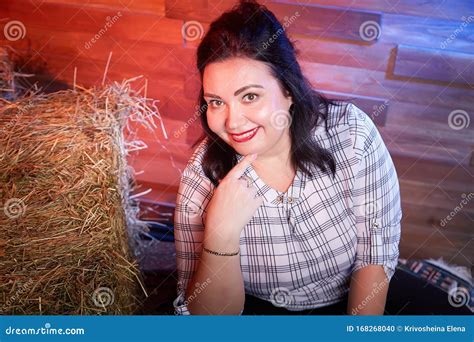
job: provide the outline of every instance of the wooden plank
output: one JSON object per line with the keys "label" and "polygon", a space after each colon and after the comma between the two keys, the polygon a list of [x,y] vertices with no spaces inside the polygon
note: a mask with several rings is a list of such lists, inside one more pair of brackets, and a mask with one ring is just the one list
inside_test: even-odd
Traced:
{"label": "wooden plank", "polygon": [[434,161],[425,160],[415,157],[392,154],[392,158],[396,167],[397,173],[399,180],[407,180],[449,189],[453,191],[464,192],[468,189],[467,186],[472,183],[474,173],[473,170],[456,164],[455,166]]}
{"label": "wooden plank", "polygon": [[391,52],[397,45],[393,43],[387,43],[377,42],[377,44],[367,45],[356,44],[339,41],[336,44],[333,40],[319,39],[313,37],[309,38],[301,35],[292,35],[291,38],[295,43],[298,51],[298,60],[316,63],[346,66],[370,70],[375,70],[385,72],[388,68],[391,56]]}
{"label": "wooden plank", "polygon": [[179,91],[164,97],[160,109],[164,116],[171,118],[175,120],[179,120],[187,123],[187,127],[194,125],[200,125],[200,121],[199,112],[196,107],[197,99],[191,98],[190,99],[186,96],[185,96],[183,91],[179,90]]}
{"label": "wooden plank", "polygon": [[152,191],[145,194],[139,198],[145,198],[153,201],[157,201],[175,203],[178,190],[179,186],[179,183],[173,184],[174,185],[168,184],[160,184],[152,182],[148,182],[140,180],[138,180],[137,183],[139,186],[135,193],[139,193],[148,189]]}
{"label": "wooden plank", "polygon": [[[373,43],[377,40],[381,25],[381,14],[372,11],[368,11],[353,9],[343,9],[307,4],[291,4],[281,1],[272,1],[265,4],[288,30],[289,34],[301,34],[312,37],[325,38],[333,38],[366,43],[368,42]],[[226,0],[215,3],[203,0],[195,1],[187,1],[166,0],[166,16],[169,18],[181,19],[187,21],[197,21],[202,24],[211,22],[219,17],[223,12],[232,8],[237,2]],[[373,33],[372,28],[376,29],[375,37],[370,35]],[[318,20],[313,20],[316,16]],[[360,32],[365,32],[362,36]]]}
{"label": "wooden plank", "polygon": [[[135,74],[141,74],[145,75],[151,72],[161,72],[161,78],[185,78],[188,74],[195,72],[193,52],[179,45],[150,42],[136,42],[124,40],[118,42],[107,37],[100,39],[94,47],[90,49],[83,48],[83,44],[76,42],[84,42],[88,35],[80,34],[49,34],[45,31],[40,33],[36,30],[32,38],[35,43],[30,53],[34,54],[36,58],[42,60],[46,63],[57,63],[56,59],[64,59],[72,60],[78,58],[85,60],[89,63],[95,63],[100,68],[106,65],[110,52],[112,56],[109,67],[113,69],[118,68],[133,69]],[[18,44],[10,44],[4,41],[0,41],[12,46],[21,54],[28,55],[27,47],[18,47]]]}
{"label": "wooden plank", "polygon": [[[41,58],[46,58],[48,63],[47,66],[49,74],[56,80],[62,80],[72,85],[74,77],[74,68],[77,68],[77,83],[86,87],[93,86],[97,86],[101,84],[106,67],[106,63],[99,63],[86,58],[79,57],[73,58],[67,56],[43,54]],[[160,99],[166,95],[171,96],[174,92],[182,90],[182,78],[174,78],[170,75],[163,79],[160,69],[146,73],[143,77],[148,79],[148,97]],[[135,67],[124,64],[110,65],[107,74],[106,83],[116,81],[120,82],[125,79],[129,79],[140,75]]]}
{"label": "wooden plank", "polygon": [[322,38],[332,38],[363,43],[375,43],[378,39],[381,32],[382,18],[381,13],[360,10],[348,9],[343,9],[325,6],[320,6],[312,4],[292,4],[282,1],[277,0],[267,4],[268,7],[280,21],[287,31],[292,34],[301,34],[309,37]]}
{"label": "wooden plank", "polygon": [[200,142],[202,139],[203,131],[201,125],[192,125],[190,126],[189,126],[187,134],[187,143],[192,146],[193,145],[197,142]]}
{"label": "wooden plank", "polygon": [[300,63],[305,74],[308,77],[314,88],[338,92],[383,98],[393,101],[422,104],[428,104],[432,106],[440,106],[456,108],[472,108],[472,97],[464,88],[451,87],[429,83],[422,86],[413,82],[409,82],[386,78],[386,73],[377,71],[368,71],[363,69],[341,66],[303,62]]}
{"label": "wooden plank", "polygon": [[39,6],[26,0],[0,2],[0,10],[4,17],[11,18],[22,22],[26,29],[26,40],[39,28],[47,30],[51,33],[89,33],[89,39],[80,42],[82,47],[88,41],[92,46],[96,43],[91,43],[93,38],[99,41],[105,37],[110,37],[118,41],[124,39],[134,41],[148,41],[165,43],[174,42],[182,42],[182,21],[165,18],[160,15],[147,14],[130,11],[118,11],[114,8],[100,7],[87,7],[76,4],[52,3],[45,3]]}
{"label": "wooden plank", "polygon": [[390,120],[386,127],[381,128],[380,131],[389,149],[392,153],[399,154],[410,155],[416,158],[437,161],[441,161],[453,165],[462,164],[469,168],[470,157],[474,143],[473,127],[467,126],[461,129],[454,129],[453,126],[451,113],[455,112],[451,108],[436,106],[430,106],[399,102],[393,102],[389,110],[394,112],[389,115]]}
{"label": "wooden plank", "polygon": [[149,155],[142,154],[130,156],[128,160],[130,165],[134,168],[137,173],[136,178],[140,181],[145,181],[147,182],[165,185],[167,184],[172,185],[177,181],[183,170],[189,158],[183,162],[174,157],[172,153],[158,151]]}
{"label": "wooden plank", "polygon": [[[401,194],[404,205],[425,205],[425,206],[439,209],[444,215],[448,215],[455,207],[462,207],[464,214],[474,216],[474,203],[470,203],[464,204],[463,200],[470,198],[469,203],[472,199],[472,196],[468,193],[470,189],[466,189],[463,191],[452,189],[444,185],[431,184],[422,182],[404,179],[399,179]],[[441,226],[441,220],[436,225]],[[457,227],[453,227],[455,232]]]}
{"label": "wooden plank", "polygon": [[459,20],[462,15],[474,14],[474,2],[470,1],[457,1],[453,7],[453,3],[445,0],[402,0],[390,1],[368,0],[303,0],[296,0],[296,2],[301,2],[340,7],[343,9],[359,9],[366,10],[381,11],[386,13],[401,14],[416,16],[431,17],[446,20]]}
{"label": "wooden plank", "polygon": [[[450,216],[451,211],[455,211],[455,206],[459,206],[459,202],[449,209],[439,208],[425,204],[406,203],[402,200],[403,222],[409,222],[409,223],[419,227],[430,227],[434,229],[439,229],[448,234],[459,234],[462,239],[469,239],[469,236],[473,237],[472,234],[472,220],[474,216],[472,212],[472,206],[471,204],[470,212],[462,209],[452,216]],[[450,219],[447,218],[449,215]]]}
{"label": "wooden plank", "polygon": [[381,127],[385,126],[388,111],[390,104],[389,100],[380,98],[358,95],[329,91],[321,90],[317,90],[331,99],[343,100],[354,104],[362,110],[369,115],[376,125]]}
{"label": "wooden plank", "polygon": [[470,155],[470,148],[474,143],[474,137],[472,134],[471,130],[465,130],[457,131],[452,129],[447,125],[444,127],[431,127],[418,120],[406,120],[409,126],[402,124],[392,123],[387,127],[381,128],[381,133],[389,139],[397,143],[401,141],[399,140],[409,139],[412,144],[422,143],[427,146],[431,146],[435,144],[441,147],[449,148],[453,146],[458,147],[464,151],[463,159],[469,155]]}
{"label": "wooden plank", "polygon": [[[450,114],[457,110],[465,110],[467,113],[472,108],[451,107],[440,105],[431,105],[429,102],[421,104],[411,103],[400,101],[391,101],[390,113],[388,125],[394,125],[405,126],[406,128],[415,127],[423,127],[433,135],[452,139],[454,141],[469,143],[474,143],[474,125],[464,125],[463,129],[453,129],[453,115],[450,119]],[[458,128],[462,126],[458,124]]]}
{"label": "wooden plank", "polygon": [[236,0],[221,0],[217,2],[205,0],[165,0],[165,5],[166,17],[176,19],[180,19],[184,21],[199,21],[201,24],[206,23],[210,23],[219,17],[224,11],[229,9],[236,4]]}
{"label": "wooden plank", "polygon": [[[123,11],[128,11],[150,13],[165,16],[165,0],[142,0],[138,1],[130,0],[121,0],[117,1],[107,0],[68,0],[67,2],[70,4],[75,4],[90,8],[92,7],[99,8],[111,8]],[[40,7],[43,3],[64,4],[64,0],[31,0],[31,2]]]}
{"label": "wooden plank", "polygon": [[185,98],[191,100],[195,99],[196,103],[197,101],[201,87],[201,82],[199,73],[197,70],[197,66],[194,72],[187,73],[184,77],[184,94]]}
{"label": "wooden plank", "polygon": [[160,222],[166,224],[173,224],[174,220],[175,203],[171,202],[163,202],[153,201],[147,198],[141,198],[139,202],[140,212],[140,219],[147,220],[152,220],[156,222]]}
{"label": "wooden plank", "polygon": [[[386,43],[392,43],[438,49],[441,48],[448,50],[466,53],[474,53],[474,18],[472,10],[469,22],[463,21],[440,20],[435,18],[423,18],[421,21],[419,16],[408,16],[393,14],[384,14],[384,28],[381,36],[380,41]],[[470,12],[459,12],[459,19],[463,14],[467,14]],[[450,39],[453,35],[454,39]]]}
{"label": "wooden plank", "polygon": [[[179,120],[175,120],[165,116],[159,111],[161,122],[157,119],[154,120],[157,127],[152,131],[144,127],[138,123],[129,123],[131,128],[139,138],[147,143],[149,142],[154,144],[160,141],[173,144],[182,145],[186,145],[186,140],[187,132],[185,128],[185,122]],[[166,137],[162,129],[163,125],[167,135]]]}
{"label": "wooden plank", "polygon": [[452,141],[452,140],[434,136],[429,134],[430,132],[429,128],[423,127],[400,127],[388,126],[379,130],[390,152],[399,155],[411,156],[419,159],[436,161],[452,165],[463,165],[469,168],[469,162],[471,147],[466,141],[461,144]]}
{"label": "wooden plank", "polygon": [[474,83],[474,53],[470,54],[416,47],[414,46],[398,45],[394,69],[393,73],[397,76],[408,77],[410,81],[414,79],[420,79],[447,82],[464,84],[468,85]]}
{"label": "wooden plank", "polygon": [[157,184],[164,185],[166,187],[178,186],[179,184],[181,174],[185,167],[185,163],[170,160],[169,155],[161,154],[156,153],[152,158],[129,158],[129,164],[139,173],[136,177],[139,182],[144,182],[152,184]]}
{"label": "wooden plank", "polygon": [[444,240],[442,245],[445,247],[453,247],[457,246],[461,247],[466,245],[473,237],[468,228],[469,227],[464,227],[464,230],[460,230],[454,231],[449,228],[445,227],[441,227],[438,225],[421,225],[415,222],[411,222],[409,218],[402,220],[402,236],[405,241],[405,234],[420,234],[421,236],[418,240],[419,244],[420,243],[425,240],[431,235],[437,234],[443,240]]}
{"label": "wooden plank", "polygon": [[400,258],[420,259],[437,258],[443,257],[446,262],[471,267],[474,256],[474,239],[467,239],[461,236],[457,236],[441,230],[436,230],[429,227],[422,227],[405,222],[402,226],[402,234],[400,244]]}
{"label": "wooden plank", "polygon": [[193,150],[190,145],[186,144],[182,144],[163,140],[159,141],[149,140],[140,136],[139,138],[145,143],[147,144],[148,148],[141,150],[130,155],[130,160],[150,160],[156,157],[162,157],[166,159],[167,163],[175,163],[186,164],[190,158],[192,154]]}

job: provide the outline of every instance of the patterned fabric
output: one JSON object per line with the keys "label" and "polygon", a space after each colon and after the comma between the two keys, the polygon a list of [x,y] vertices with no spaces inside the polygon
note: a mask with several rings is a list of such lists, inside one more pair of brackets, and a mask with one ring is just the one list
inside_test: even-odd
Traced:
{"label": "patterned fabric", "polygon": [[[293,182],[284,194],[264,184],[250,164],[244,174],[251,178],[253,185],[265,200],[240,235],[241,268],[246,293],[281,306],[282,300],[287,309],[295,311],[326,306],[339,301],[348,293],[351,273],[370,264],[382,265],[389,280],[393,275],[399,255],[400,221],[402,217],[398,179],[391,157],[377,129],[369,116],[352,104],[343,103],[339,106],[331,105],[328,124],[329,136],[323,126],[315,129],[315,138],[320,145],[332,153],[336,161],[336,173],[335,178],[312,166],[311,177],[298,169]],[[188,283],[197,267],[200,256],[204,229],[203,224],[207,205],[213,194],[214,186],[204,174],[201,164],[207,138],[198,146],[183,172],[177,198],[175,217],[175,240],[177,252],[178,296],[174,302],[176,314],[188,314],[184,293]],[[244,157],[237,153],[238,161]]]}
{"label": "patterned fabric", "polygon": [[399,259],[398,269],[405,271],[425,281],[430,285],[435,286],[443,291],[447,294],[448,302],[452,307],[457,308],[463,306],[467,306],[470,311],[474,313],[474,289],[471,278],[467,279],[460,276],[456,271],[454,266],[451,267],[441,260],[413,260]]}

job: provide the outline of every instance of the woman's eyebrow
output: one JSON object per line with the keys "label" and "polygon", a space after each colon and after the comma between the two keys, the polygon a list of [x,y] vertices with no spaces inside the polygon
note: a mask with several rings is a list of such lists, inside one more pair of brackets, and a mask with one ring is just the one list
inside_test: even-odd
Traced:
{"label": "woman's eyebrow", "polygon": [[[245,86],[237,90],[234,94],[234,96],[236,96],[240,94],[242,92],[249,88],[255,87],[258,88],[264,88],[263,86],[256,84],[252,84]],[[222,98],[217,95],[209,93],[204,93],[203,96],[207,97],[218,98],[216,99],[220,99]]]}

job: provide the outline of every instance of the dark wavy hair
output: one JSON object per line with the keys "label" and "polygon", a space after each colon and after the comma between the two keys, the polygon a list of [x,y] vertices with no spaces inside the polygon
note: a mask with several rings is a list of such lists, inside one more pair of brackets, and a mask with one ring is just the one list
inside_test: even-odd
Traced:
{"label": "dark wavy hair", "polygon": [[205,68],[210,63],[221,61],[233,57],[244,57],[263,62],[269,66],[274,77],[278,80],[280,87],[288,92],[292,97],[293,103],[290,109],[291,162],[295,168],[299,168],[308,175],[312,173],[306,164],[318,166],[323,172],[330,172],[334,176],[336,169],[336,163],[330,152],[318,145],[314,138],[313,133],[320,121],[325,121],[325,128],[328,132],[328,109],[330,104],[337,104],[336,101],[330,100],[313,90],[307,78],[303,75],[296,57],[295,47],[286,34],[281,24],[270,10],[254,1],[242,1],[231,10],[222,14],[219,18],[212,22],[208,31],[201,42],[197,50],[197,65],[201,78],[201,88],[199,96],[199,103],[201,122],[204,132],[202,136],[193,144],[193,148],[208,137],[207,147],[203,159],[202,165],[204,172],[214,185],[218,186],[218,180],[223,178],[237,162],[236,151],[209,128],[207,121],[207,105],[203,95],[202,81]]}

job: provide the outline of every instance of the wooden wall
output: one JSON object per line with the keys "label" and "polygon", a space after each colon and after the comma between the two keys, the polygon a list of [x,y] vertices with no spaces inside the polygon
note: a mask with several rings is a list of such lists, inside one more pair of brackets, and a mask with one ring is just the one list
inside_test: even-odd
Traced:
{"label": "wooden wall", "polygon": [[[300,62],[315,88],[333,97],[354,97],[356,103],[374,119],[393,157],[400,180],[404,212],[401,256],[407,258],[444,257],[446,261],[472,267],[474,256],[473,239],[474,221],[474,133],[474,91],[474,1],[416,0],[328,0],[292,1],[263,1],[281,20],[288,23],[288,31],[300,51]],[[147,95],[160,100],[159,107],[169,138],[166,142],[161,131],[153,135],[141,131],[141,136],[150,147],[130,159],[136,169],[144,172],[138,177],[144,189],[151,188],[150,199],[174,202],[181,172],[192,151],[190,146],[202,132],[194,110],[199,83],[195,68],[194,55],[200,36],[183,35],[183,26],[195,25],[204,32],[208,26],[222,11],[231,7],[236,1],[186,0],[1,0],[0,5],[0,27],[3,33],[0,43],[30,54],[30,61],[43,64],[54,78],[71,84],[77,67],[77,83],[88,86],[101,84],[108,57],[112,53],[106,81],[119,80],[143,74],[147,81]],[[19,37],[12,31],[8,37],[5,28],[13,20],[22,24]]]}

